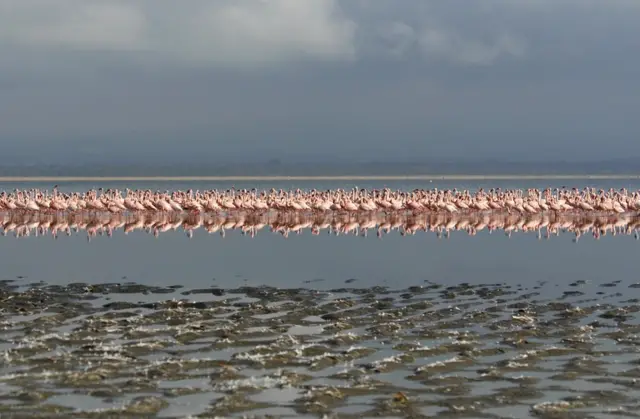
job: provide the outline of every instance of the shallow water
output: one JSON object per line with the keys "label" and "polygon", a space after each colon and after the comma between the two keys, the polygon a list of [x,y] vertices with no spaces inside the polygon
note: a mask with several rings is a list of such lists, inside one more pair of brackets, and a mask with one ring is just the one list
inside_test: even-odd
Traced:
{"label": "shallow water", "polygon": [[[309,229],[285,237],[266,228],[253,237],[231,228],[224,237],[198,229],[190,239],[182,227],[155,236],[144,229],[97,234],[89,242],[85,231],[57,236],[0,237],[1,284],[0,295],[0,417],[242,417],[430,417],[547,418],[636,417],[640,395],[640,316],[640,281],[635,263],[639,244],[632,235],[610,233],[596,241],[588,235],[577,242],[571,230],[540,240],[536,231],[512,233],[452,231],[449,237],[432,232],[376,234],[312,234]],[[181,185],[171,184],[149,185],[155,189],[227,187],[218,185]],[[639,185],[613,183],[593,186],[637,189]],[[351,185],[297,185],[293,186],[326,188]],[[62,185],[74,191],[95,185]],[[400,184],[389,186],[408,189],[425,185]],[[491,185],[527,187],[533,184]]]}

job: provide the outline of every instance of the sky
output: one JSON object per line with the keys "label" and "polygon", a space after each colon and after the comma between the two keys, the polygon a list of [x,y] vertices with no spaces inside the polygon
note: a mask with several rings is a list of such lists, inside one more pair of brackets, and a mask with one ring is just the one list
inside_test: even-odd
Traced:
{"label": "sky", "polygon": [[440,159],[591,160],[640,156],[640,1],[634,0],[401,0],[138,0],[0,0],[0,143],[6,163],[99,161],[103,162],[253,162],[276,158],[286,161],[392,161]]}

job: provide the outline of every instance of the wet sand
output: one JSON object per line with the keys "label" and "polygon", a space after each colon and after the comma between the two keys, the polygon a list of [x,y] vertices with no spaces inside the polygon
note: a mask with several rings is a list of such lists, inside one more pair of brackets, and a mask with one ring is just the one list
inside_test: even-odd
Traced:
{"label": "wet sand", "polygon": [[407,288],[359,287],[350,279],[342,287],[328,290],[262,287],[184,289],[181,285],[158,287],[129,283],[47,285],[20,278],[0,282],[0,414],[1,418],[214,417],[397,417],[570,418],[639,417],[640,371],[637,348],[640,343],[640,284],[613,280],[594,283],[579,280],[561,285],[547,281],[528,284],[440,284],[428,281]]}
{"label": "wet sand", "polygon": [[619,180],[640,179],[640,174],[622,174],[610,175],[606,174],[578,175],[554,175],[550,174],[530,175],[469,175],[461,174],[457,175],[425,174],[423,175],[400,175],[396,176],[378,175],[369,175],[355,176],[351,175],[339,176],[172,176],[152,176],[144,177],[122,176],[86,177],[62,176],[49,176],[15,177],[8,176],[0,177],[0,182],[57,182],[172,182],[188,182],[211,181],[215,182],[240,181],[270,182],[275,181],[351,181],[355,180],[364,181],[408,181],[412,180],[423,181],[436,180],[459,181],[502,180],[519,180],[523,181],[530,180]]}

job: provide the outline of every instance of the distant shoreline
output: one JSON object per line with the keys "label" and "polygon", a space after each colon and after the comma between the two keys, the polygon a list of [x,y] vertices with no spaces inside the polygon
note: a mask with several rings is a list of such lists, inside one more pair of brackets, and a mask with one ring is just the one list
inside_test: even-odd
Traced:
{"label": "distant shoreline", "polygon": [[623,180],[640,179],[640,174],[630,174],[608,175],[602,174],[582,175],[445,175],[405,175],[387,176],[383,175],[355,176],[346,175],[342,176],[92,176],[83,177],[77,176],[1,176],[0,181],[5,183],[18,182],[25,183],[48,182],[139,182],[162,182],[211,181],[215,182],[236,181],[252,181],[259,182],[282,181],[350,181],[354,180],[361,181],[400,181],[405,180],[428,181],[470,181],[493,180]]}

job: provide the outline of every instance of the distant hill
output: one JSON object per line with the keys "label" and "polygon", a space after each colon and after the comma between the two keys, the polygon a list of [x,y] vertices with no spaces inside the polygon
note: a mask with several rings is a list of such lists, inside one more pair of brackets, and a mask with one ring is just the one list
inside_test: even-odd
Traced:
{"label": "distant hill", "polygon": [[167,176],[328,176],[387,175],[391,176],[412,175],[574,175],[597,174],[601,175],[630,174],[640,174],[640,158],[629,158],[594,162],[531,162],[481,161],[453,161],[437,160],[426,162],[370,162],[353,164],[324,162],[303,162],[291,163],[274,160],[261,163],[203,164],[89,164],[64,165],[13,165],[5,163],[0,166],[0,176]]}

